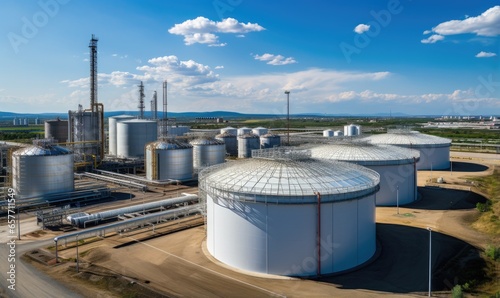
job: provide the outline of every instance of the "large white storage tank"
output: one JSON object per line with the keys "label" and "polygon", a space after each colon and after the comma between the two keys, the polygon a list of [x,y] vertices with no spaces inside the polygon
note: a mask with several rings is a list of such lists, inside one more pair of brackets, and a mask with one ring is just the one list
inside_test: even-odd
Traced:
{"label": "large white storage tank", "polygon": [[261,149],[266,149],[270,148],[279,147],[281,144],[281,137],[278,135],[270,133],[269,133],[261,136],[260,137],[260,145]]}
{"label": "large white storage tank", "polygon": [[170,179],[175,180],[188,180],[192,179],[193,169],[193,149],[192,145],[172,139],[168,139],[170,140],[158,141],[147,144],[145,148],[145,156],[146,178],[150,180],[166,180]]}
{"label": "large white storage tank", "polygon": [[12,181],[14,189],[18,198],[42,197],[49,194],[61,193],[74,191],[74,175],[73,171],[74,159],[73,153],[65,148],[48,144],[39,143],[38,145],[29,146],[18,150],[12,153]]}
{"label": "large white storage tank", "polygon": [[155,141],[157,138],[157,122],[148,120],[138,119],[133,119],[120,122],[117,123],[117,156],[125,158],[137,158],[144,157],[144,148],[146,144]]}
{"label": "large white storage tank", "polygon": [[365,139],[374,144],[386,144],[415,149],[420,152],[420,159],[417,163],[417,170],[442,170],[450,168],[450,152],[451,140],[446,138],[439,137],[420,133],[418,131],[398,130],[392,130],[385,134],[371,135]]}
{"label": "large white storage tank", "polygon": [[233,134],[227,131],[223,132],[224,133],[219,134],[215,137],[216,139],[225,142],[226,152],[229,156],[237,156],[238,154],[238,144],[236,134]]}
{"label": "large white storage tank", "polygon": [[68,137],[68,128],[69,130],[68,124],[68,120],[62,120],[58,119],[56,120],[49,120],[45,121],[44,126],[44,130],[45,138],[48,139],[52,138],[58,143],[62,143],[67,141]]}
{"label": "large white storage tank", "polygon": [[237,129],[230,126],[223,128],[220,130],[220,134],[223,134],[227,132],[231,134],[236,136],[238,135],[238,131]]}
{"label": "large white storage tank", "polygon": [[361,127],[358,125],[351,124],[349,125],[344,126],[344,136],[356,136],[361,134]]}
{"label": "large white storage tank", "polygon": [[241,158],[248,158],[252,157],[252,150],[259,149],[260,149],[260,140],[259,136],[257,136],[251,133],[246,133],[248,134],[238,135],[238,157]]}
{"label": "large white storage tank", "polygon": [[376,145],[364,142],[359,142],[341,143],[337,143],[321,145],[311,148],[312,157],[316,158],[349,162],[364,166],[378,172],[380,176],[380,190],[377,194],[376,202],[377,206],[392,206],[408,204],[417,200],[417,178],[416,163],[419,159],[419,151],[411,149],[388,145]]}
{"label": "large white storage tank", "polygon": [[329,129],[325,129],[327,130],[323,130],[323,137],[333,137],[333,132],[334,134],[333,130]]}
{"label": "large white storage tank", "polygon": [[207,248],[210,254],[220,261],[235,268],[261,273],[291,276],[312,276],[344,271],[363,264],[373,256],[376,250],[375,209],[375,195],[378,189],[379,177],[376,172],[354,164],[311,159],[310,152],[303,150],[299,152],[282,149],[256,150],[252,159],[230,162],[205,169],[201,172],[199,181],[200,197],[206,201],[207,227]]}
{"label": "large white storage tank", "polygon": [[193,168],[196,170],[209,166],[225,162],[226,146],[224,142],[213,138],[208,138],[199,138],[191,141],[190,143],[193,147]]}
{"label": "large white storage tank", "polygon": [[129,115],[119,115],[117,116],[109,117],[108,122],[108,131],[109,145],[108,154],[111,155],[117,155],[117,123],[128,120],[135,119],[136,117]]}
{"label": "large white storage tank", "polygon": [[258,136],[260,136],[264,135],[268,133],[268,129],[263,127],[252,128],[252,133]]}
{"label": "large white storage tank", "polygon": [[237,130],[237,134],[238,136],[246,134],[252,133],[252,129],[247,127],[242,127]]}

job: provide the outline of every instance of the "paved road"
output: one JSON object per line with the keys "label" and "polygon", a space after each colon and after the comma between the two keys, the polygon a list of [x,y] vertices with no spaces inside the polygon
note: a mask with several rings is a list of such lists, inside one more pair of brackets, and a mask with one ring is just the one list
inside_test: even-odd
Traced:
{"label": "paved road", "polygon": [[[32,297],[40,298],[67,297],[82,297],[67,288],[59,282],[52,279],[29,264],[24,262],[19,258],[27,251],[40,247],[49,245],[53,242],[52,238],[48,240],[23,243],[16,244],[15,252],[16,256],[15,262],[9,263],[8,257],[9,253],[9,247],[4,242],[0,246],[0,266],[1,270],[0,277],[0,297],[4,295],[7,297],[21,298]],[[7,280],[7,269],[10,264],[15,264],[15,268],[16,282],[15,291],[8,289],[9,282]]]}

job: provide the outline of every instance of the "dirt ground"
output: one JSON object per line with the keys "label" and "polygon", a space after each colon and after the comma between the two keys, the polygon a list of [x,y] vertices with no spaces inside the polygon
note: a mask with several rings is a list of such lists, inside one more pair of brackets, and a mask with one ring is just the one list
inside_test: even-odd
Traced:
{"label": "dirt ground", "polygon": [[[500,165],[500,155],[469,155],[461,153],[457,155],[453,154],[454,171],[419,171],[418,180],[420,201],[401,207],[378,207],[376,213],[377,224],[378,256],[371,263],[359,270],[341,275],[311,280],[251,275],[229,268],[210,257],[204,247],[205,231],[203,226],[144,241],[136,240],[140,235],[126,234],[79,247],[86,265],[99,266],[170,297],[313,297],[377,297],[389,295],[393,297],[408,297],[426,295],[428,284],[428,226],[432,229],[433,278],[432,283],[435,296],[449,297],[449,288],[454,286],[461,267],[466,266],[468,260],[479,260],[479,253],[491,240],[487,235],[483,235],[469,227],[469,223],[478,215],[474,205],[484,198],[467,190],[467,186],[462,185],[461,189],[449,189],[436,187],[431,178],[443,177],[447,186],[453,183],[463,183],[471,176],[487,175],[492,172],[492,165]],[[80,293],[85,295],[88,283],[74,279],[73,287],[81,288]],[[61,252],[61,256],[74,259],[76,251],[69,249]],[[62,268],[68,264],[50,268],[51,273],[64,272]],[[101,297],[113,297],[108,291],[101,291]],[[130,242],[130,245],[119,245],[124,242]]]}

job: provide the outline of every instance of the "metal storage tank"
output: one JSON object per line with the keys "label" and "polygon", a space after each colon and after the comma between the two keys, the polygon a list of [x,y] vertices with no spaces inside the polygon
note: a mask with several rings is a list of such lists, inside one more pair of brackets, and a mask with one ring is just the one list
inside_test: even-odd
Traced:
{"label": "metal storage tank", "polygon": [[252,129],[247,127],[241,127],[243,128],[239,128],[237,131],[237,134],[238,136],[250,133],[252,132]]}
{"label": "metal storage tank", "polygon": [[125,158],[137,158],[144,157],[144,147],[147,143],[155,141],[157,138],[157,122],[148,120],[138,119],[131,120],[127,120],[117,123],[117,156]]}
{"label": "metal storage tank", "polygon": [[326,129],[328,130],[323,130],[323,137],[332,137],[333,135],[333,131],[330,129]]}
{"label": "metal storage tank", "polygon": [[72,152],[65,148],[41,142],[39,144],[19,149],[12,153],[12,182],[18,198],[41,197],[49,194],[69,192],[74,191],[74,174],[73,169],[74,161],[74,157]]}
{"label": "metal storage tank", "polygon": [[[89,111],[81,109],[80,105],[78,112],[73,112],[69,111],[68,115],[70,120],[69,119],[68,136],[68,140],[78,142],[89,142],[96,141],[100,140],[99,131],[99,123],[100,121],[97,113],[93,113]],[[75,144],[73,148],[77,153],[91,155],[99,155],[99,146],[94,143],[87,143],[85,144]]]}
{"label": "metal storage tank", "polygon": [[129,115],[119,115],[117,116],[109,117],[108,121],[109,127],[108,126],[109,136],[109,145],[108,154],[111,155],[117,155],[117,123],[128,120],[135,119],[136,117]]}
{"label": "metal storage tank", "polygon": [[281,144],[281,137],[278,135],[269,133],[261,136],[260,137],[260,141],[261,149],[266,149],[270,148],[279,147]]}
{"label": "metal storage tank", "polygon": [[451,140],[446,138],[439,137],[420,133],[418,131],[398,130],[392,130],[385,134],[372,135],[366,138],[365,139],[374,144],[387,144],[402,147],[416,149],[420,152],[420,159],[417,163],[417,170],[442,170],[450,168],[450,152]]}
{"label": "metal storage tank", "polygon": [[192,145],[172,139],[162,141],[158,141],[147,144],[145,148],[145,156],[146,178],[150,180],[166,180],[170,179],[175,180],[188,180],[192,179],[193,169],[193,149]]}
{"label": "metal storage tank", "polygon": [[227,132],[236,136],[238,135],[238,130],[235,128],[229,126],[225,128],[222,128],[220,131],[221,135],[222,134],[226,132]]}
{"label": "metal storage tank", "polygon": [[238,141],[238,157],[241,158],[248,158],[252,157],[252,150],[259,149],[260,149],[260,138],[257,136],[251,133],[246,133],[248,134],[238,135],[237,139]]}
{"label": "metal storage tank", "polygon": [[196,170],[209,166],[225,162],[226,147],[224,142],[213,138],[199,138],[189,142],[193,147],[193,168]]}
{"label": "metal storage tank", "polygon": [[231,156],[237,156],[238,154],[238,144],[236,135],[227,131],[225,132],[220,134],[215,137],[217,139],[224,142],[225,144],[226,149],[226,153]]}
{"label": "metal storage tank", "polygon": [[376,145],[364,142],[352,142],[348,143],[340,143],[326,144],[311,148],[312,157],[322,159],[342,161],[354,163],[372,169],[379,173],[380,177],[380,190],[377,194],[376,202],[377,206],[392,206],[408,204],[417,200],[417,178],[416,163],[419,159],[419,152],[416,150],[388,145]]}
{"label": "metal storage tank", "polygon": [[53,138],[55,142],[60,143],[66,142],[68,137],[68,120],[62,120],[58,119],[56,120],[49,120],[45,121],[44,126],[45,138],[48,139]]}
{"label": "metal storage tank", "polygon": [[169,136],[184,136],[185,134],[190,132],[190,127],[188,126],[168,126],[167,128],[167,132]]}
{"label": "metal storage tank", "polygon": [[341,272],[363,264],[373,256],[376,250],[375,211],[375,195],[378,189],[379,176],[375,171],[353,164],[312,159],[307,150],[295,151],[281,149],[256,150],[252,159],[230,162],[207,168],[201,172],[199,182],[201,200],[206,201],[207,231],[206,245],[209,253],[221,262],[238,269],[261,273],[291,276],[311,276]]}
{"label": "metal storage tank", "polygon": [[360,135],[361,133],[361,127],[358,125],[351,124],[349,125],[344,126],[344,136],[353,136]]}
{"label": "metal storage tank", "polygon": [[333,132],[333,134],[335,137],[344,136],[344,133],[342,131],[338,130],[337,130]]}
{"label": "metal storage tank", "polygon": [[252,131],[253,134],[260,136],[264,135],[268,133],[268,129],[263,127],[256,127],[258,128],[253,128]]}

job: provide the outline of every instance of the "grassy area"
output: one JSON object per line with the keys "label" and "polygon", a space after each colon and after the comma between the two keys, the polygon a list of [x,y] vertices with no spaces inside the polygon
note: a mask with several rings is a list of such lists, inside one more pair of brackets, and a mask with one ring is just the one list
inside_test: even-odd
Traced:
{"label": "grassy area", "polygon": [[31,126],[6,126],[0,127],[0,141],[14,141],[24,143],[31,143],[31,140],[35,138],[44,138],[44,125],[33,125]]}

